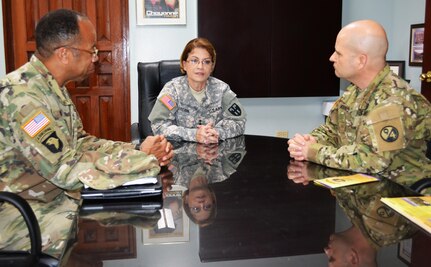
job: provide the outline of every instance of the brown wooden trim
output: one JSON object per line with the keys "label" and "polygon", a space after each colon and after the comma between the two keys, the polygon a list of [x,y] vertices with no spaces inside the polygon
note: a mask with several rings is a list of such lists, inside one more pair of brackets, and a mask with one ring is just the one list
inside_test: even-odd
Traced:
{"label": "brown wooden trim", "polygon": [[15,68],[14,60],[13,41],[13,33],[11,19],[11,1],[13,0],[2,0],[2,7],[3,23],[4,45],[5,61],[6,73],[8,73],[14,70]]}

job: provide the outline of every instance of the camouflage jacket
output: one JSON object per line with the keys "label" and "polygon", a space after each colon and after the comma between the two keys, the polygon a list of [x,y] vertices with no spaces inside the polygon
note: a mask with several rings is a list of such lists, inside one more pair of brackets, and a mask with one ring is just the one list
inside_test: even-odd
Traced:
{"label": "camouflage jacket", "polygon": [[209,77],[205,94],[201,105],[195,98],[190,91],[186,76],[181,76],[174,79],[167,83],[160,93],[152,111],[149,117],[154,134],[161,134],[172,140],[177,140],[196,141],[196,134],[198,125],[205,125],[211,121],[219,134],[219,138],[223,140],[243,134],[245,129],[246,115],[245,111],[234,93],[227,84],[213,77]]}
{"label": "camouflage jacket", "polygon": [[[0,176],[1,180],[0,190],[19,192],[28,188],[27,182],[34,177],[43,177],[48,183],[52,183],[61,188],[69,190],[79,189],[83,183],[95,188],[112,188],[143,174],[154,175],[158,173],[160,168],[155,157],[136,150],[133,144],[99,139],[85,132],[79,115],[65,87],[60,87],[52,75],[38,58],[33,55],[30,61],[0,81]],[[23,176],[27,176],[26,183],[20,180]]]}
{"label": "camouflage jacket", "polygon": [[187,142],[183,143],[181,147],[176,148],[170,168],[173,174],[176,184],[187,188],[191,180],[197,175],[203,176],[207,179],[208,183],[214,183],[221,182],[229,178],[236,170],[240,164],[246,153],[245,146],[244,136],[239,136],[219,143],[217,150],[217,154],[210,163],[205,162],[197,152],[197,146],[205,146],[201,144]]}
{"label": "camouflage jacket", "polygon": [[[59,259],[66,257],[69,243],[75,241],[78,222],[78,217],[79,201],[70,198],[63,192],[47,204],[39,201],[28,201],[37,219],[40,229],[42,241],[42,251],[47,254]],[[0,229],[2,229],[2,233],[0,236],[0,250],[23,251],[29,251],[31,246],[29,236],[29,231],[20,212],[13,206],[7,203],[0,204]]]}
{"label": "camouflage jacket", "polygon": [[375,78],[366,90],[361,90],[355,85],[349,86],[343,96],[337,100],[328,117],[325,124],[313,130],[311,134],[317,139],[317,143],[310,146],[307,157],[310,161],[334,168],[350,170],[358,172],[373,173],[379,173],[385,171],[400,171],[415,169],[431,170],[431,161],[425,157],[427,139],[430,140],[431,119],[430,104],[424,97],[411,88],[409,84],[390,71],[387,65]]}
{"label": "camouflage jacket", "polygon": [[336,197],[338,203],[342,208],[353,224],[360,229],[362,233],[373,247],[377,249],[386,246],[397,243],[402,240],[410,238],[417,230],[416,226],[399,214],[395,212],[380,201],[381,197],[399,197],[413,194],[408,190],[390,181],[384,179],[378,182],[369,183],[339,188],[332,191]]}

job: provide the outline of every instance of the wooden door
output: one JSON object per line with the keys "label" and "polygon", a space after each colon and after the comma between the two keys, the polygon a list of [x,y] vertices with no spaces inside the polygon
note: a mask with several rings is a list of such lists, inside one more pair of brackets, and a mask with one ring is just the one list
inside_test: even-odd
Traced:
{"label": "wooden door", "polygon": [[[425,25],[424,52],[422,69],[422,73],[425,74],[429,73],[431,76],[431,0],[426,0],[425,13]],[[421,87],[421,91],[423,95],[425,95],[426,98],[431,101],[431,78],[428,82],[426,78],[425,80],[422,81]]]}
{"label": "wooden door", "polygon": [[34,33],[35,27],[41,17],[49,11],[62,8],[72,9],[86,14],[95,26],[97,33],[97,46],[99,50],[99,61],[93,74],[83,82],[77,83],[69,83],[67,86],[74,102],[79,112],[86,131],[101,138],[125,141],[130,140],[130,105],[128,33],[128,0],[3,0],[6,61],[7,72],[12,71],[27,62],[35,50],[35,42]]}

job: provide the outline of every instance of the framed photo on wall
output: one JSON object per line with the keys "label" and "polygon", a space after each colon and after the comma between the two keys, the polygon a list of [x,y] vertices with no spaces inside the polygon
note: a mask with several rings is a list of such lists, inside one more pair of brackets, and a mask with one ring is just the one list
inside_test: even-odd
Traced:
{"label": "framed photo on wall", "polygon": [[186,25],[186,0],[136,0],[137,20],[137,25]]}
{"label": "framed photo on wall", "polygon": [[425,28],[423,23],[421,24],[415,24],[411,25],[410,36],[410,42],[409,61],[409,65],[412,66],[421,66],[423,61],[424,36],[424,30]]}
{"label": "framed photo on wall", "polygon": [[387,62],[391,70],[396,74],[402,78],[405,79],[405,61],[397,60],[387,60]]}

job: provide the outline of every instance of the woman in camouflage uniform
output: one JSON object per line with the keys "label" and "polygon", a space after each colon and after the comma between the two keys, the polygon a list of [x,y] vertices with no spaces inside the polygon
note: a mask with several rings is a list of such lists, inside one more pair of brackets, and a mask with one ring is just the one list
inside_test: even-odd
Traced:
{"label": "woman in camouflage uniform", "polygon": [[160,94],[149,117],[154,134],[162,134],[170,139],[191,141],[202,143],[216,143],[221,140],[238,136],[243,134],[245,129],[246,114],[235,93],[230,89],[229,85],[220,80],[210,76],[215,67],[216,59],[216,53],[212,44],[206,38],[197,38],[190,41],[185,48],[180,58],[181,71],[187,75],[173,79],[165,85]]}

